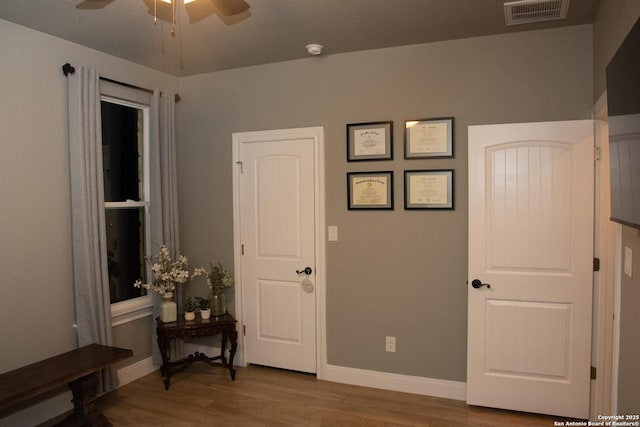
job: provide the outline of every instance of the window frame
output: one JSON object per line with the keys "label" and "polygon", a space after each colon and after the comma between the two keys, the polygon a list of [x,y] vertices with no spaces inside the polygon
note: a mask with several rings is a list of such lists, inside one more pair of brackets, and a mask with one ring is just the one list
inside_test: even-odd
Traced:
{"label": "window frame", "polygon": [[[143,181],[142,188],[142,200],[138,201],[129,200],[125,201],[111,202],[102,201],[104,210],[113,209],[135,209],[144,208],[145,236],[145,254],[151,254],[151,219],[150,212],[151,208],[150,191],[150,106],[144,104],[107,95],[102,93],[100,102],[107,102],[141,110],[143,119],[142,158]],[[150,291],[145,295],[111,304],[112,327],[153,315],[153,303]],[[147,277],[151,277],[150,267],[147,263],[146,270]]]}

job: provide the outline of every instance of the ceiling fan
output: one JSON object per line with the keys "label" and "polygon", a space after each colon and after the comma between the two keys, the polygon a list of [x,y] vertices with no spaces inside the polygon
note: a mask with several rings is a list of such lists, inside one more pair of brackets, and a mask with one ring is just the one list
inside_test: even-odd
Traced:
{"label": "ceiling fan", "polygon": [[[149,9],[149,12],[154,16],[154,20],[159,19],[170,22],[175,26],[175,22],[177,6],[182,2],[188,14],[190,23],[193,23],[213,14],[218,14],[223,21],[228,24],[232,24],[238,22],[238,18],[248,13],[249,5],[243,0],[143,0]],[[104,8],[115,0],[83,0],[75,8],[80,9],[91,10]],[[172,36],[176,33],[172,28]]]}

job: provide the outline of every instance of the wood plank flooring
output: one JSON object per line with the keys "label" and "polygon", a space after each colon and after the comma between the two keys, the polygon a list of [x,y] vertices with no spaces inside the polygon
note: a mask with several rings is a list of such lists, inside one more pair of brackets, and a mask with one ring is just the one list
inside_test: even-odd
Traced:
{"label": "wood plank flooring", "polygon": [[413,426],[443,427],[456,426],[495,427],[518,426],[552,426],[557,417],[552,417],[468,406],[460,401],[319,381],[312,375],[256,366],[238,369],[236,380],[232,382],[226,370],[210,367],[204,364],[195,364],[172,378],[170,390],[165,391],[160,374],[156,372],[126,385],[100,398],[97,404],[114,426],[277,426],[363,426],[378,427]]}

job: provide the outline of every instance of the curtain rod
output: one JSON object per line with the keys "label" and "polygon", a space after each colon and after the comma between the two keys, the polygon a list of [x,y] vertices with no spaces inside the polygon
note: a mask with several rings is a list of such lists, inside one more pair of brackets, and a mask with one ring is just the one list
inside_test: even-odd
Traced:
{"label": "curtain rod", "polygon": [[[146,88],[127,83],[118,81],[116,80],[101,76],[100,79],[108,82],[118,84],[127,87],[143,91],[152,94],[153,90]],[[62,67],[63,75],[67,76],[75,73],[75,68],[69,63],[65,63]],[[180,101],[180,97],[179,94],[175,94],[175,101],[176,103]]]}

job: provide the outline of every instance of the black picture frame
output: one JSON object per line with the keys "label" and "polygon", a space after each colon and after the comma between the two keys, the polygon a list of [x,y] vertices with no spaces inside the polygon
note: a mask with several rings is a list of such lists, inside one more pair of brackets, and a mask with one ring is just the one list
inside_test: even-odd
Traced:
{"label": "black picture frame", "polygon": [[404,159],[410,159],[439,158],[454,158],[454,117],[442,117],[437,118],[406,120],[404,130]]}
{"label": "black picture frame", "polygon": [[347,173],[347,184],[348,210],[394,210],[393,177],[393,171],[378,171],[368,172],[351,172]]}
{"label": "black picture frame", "polygon": [[378,122],[356,123],[346,125],[347,139],[347,162],[363,161],[393,160],[393,121],[380,121]]}
{"label": "black picture frame", "polygon": [[432,169],[428,170],[404,170],[404,210],[421,209],[455,210],[455,185],[454,181],[455,173],[454,169]]}

